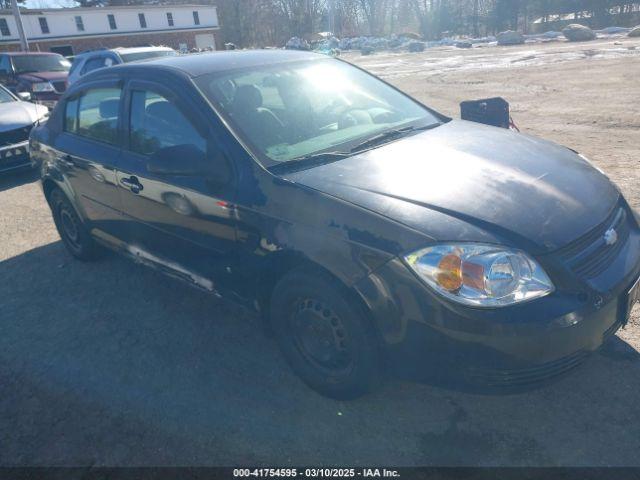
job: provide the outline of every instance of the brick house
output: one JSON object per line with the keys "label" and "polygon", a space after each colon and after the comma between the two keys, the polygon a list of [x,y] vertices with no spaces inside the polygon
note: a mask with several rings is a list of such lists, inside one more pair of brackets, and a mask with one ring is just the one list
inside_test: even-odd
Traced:
{"label": "brick house", "polygon": [[[52,51],[66,56],[76,54],[89,49],[157,45],[167,46],[183,51],[195,48],[216,48],[219,44],[219,24],[216,7],[200,5],[142,5],[136,6],[44,9],[21,9],[22,21],[31,51]],[[0,51],[21,50],[16,22],[10,10],[0,10]]]}

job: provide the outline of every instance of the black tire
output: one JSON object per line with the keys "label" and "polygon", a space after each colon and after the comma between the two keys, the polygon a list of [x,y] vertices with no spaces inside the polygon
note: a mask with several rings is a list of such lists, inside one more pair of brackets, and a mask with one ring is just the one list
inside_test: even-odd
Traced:
{"label": "black tire", "polygon": [[380,369],[379,355],[375,334],[360,308],[351,301],[340,286],[328,275],[318,271],[298,269],[288,274],[277,283],[272,296],[270,316],[274,332],[283,354],[297,375],[310,387],[325,396],[343,400],[354,399],[372,390],[379,383]]}
{"label": "black tire", "polygon": [[104,253],[104,249],[95,242],[89,233],[84,224],[67,198],[62,191],[56,188],[49,194],[49,201],[51,208],[55,225],[62,240],[69,253],[81,261],[91,261],[100,258]]}

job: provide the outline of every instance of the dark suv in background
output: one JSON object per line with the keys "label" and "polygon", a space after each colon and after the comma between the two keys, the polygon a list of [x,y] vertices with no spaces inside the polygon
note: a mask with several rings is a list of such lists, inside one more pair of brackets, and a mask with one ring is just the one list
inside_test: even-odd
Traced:
{"label": "dark suv in background", "polygon": [[13,93],[29,92],[33,101],[52,108],[66,90],[68,73],[71,65],[69,61],[57,53],[25,52],[8,52],[0,55],[0,82],[8,88]]}
{"label": "dark suv in background", "polygon": [[149,46],[147,47],[141,47],[105,49],[92,50],[81,53],[75,56],[69,73],[68,82],[69,85],[73,83],[91,71],[124,63],[146,60],[153,58],[168,56],[176,56],[177,52],[168,47],[156,46]]}

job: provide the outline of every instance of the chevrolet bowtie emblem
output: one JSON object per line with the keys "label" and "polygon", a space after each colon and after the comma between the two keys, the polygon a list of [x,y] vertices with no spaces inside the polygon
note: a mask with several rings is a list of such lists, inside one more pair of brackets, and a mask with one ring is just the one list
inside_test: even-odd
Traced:
{"label": "chevrolet bowtie emblem", "polygon": [[606,245],[610,246],[615,244],[616,243],[618,239],[618,235],[615,229],[611,228],[605,232],[604,237],[603,236]]}

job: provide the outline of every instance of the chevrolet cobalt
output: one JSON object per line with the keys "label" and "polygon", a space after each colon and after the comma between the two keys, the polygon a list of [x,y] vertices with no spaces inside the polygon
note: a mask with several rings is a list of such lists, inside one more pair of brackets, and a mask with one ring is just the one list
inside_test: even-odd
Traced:
{"label": "chevrolet cobalt", "polygon": [[390,362],[421,370],[434,370],[469,383],[501,387],[526,384],[553,377],[572,368],[626,322],[640,289],[640,219],[606,176],[573,150],[512,131],[449,119],[371,75],[342,61],[304,52],[282,51],[241,51],[165,58],[94,71],[69,87],[46,124],[31,132],[31,155],[41,169],[42,186],[61,237],[69,252],[80,260],[93,260],[107,247],[214,294],[243,303],[261,314],[294,371],[312,388],[333,398],[353,398],[371,389]]}

